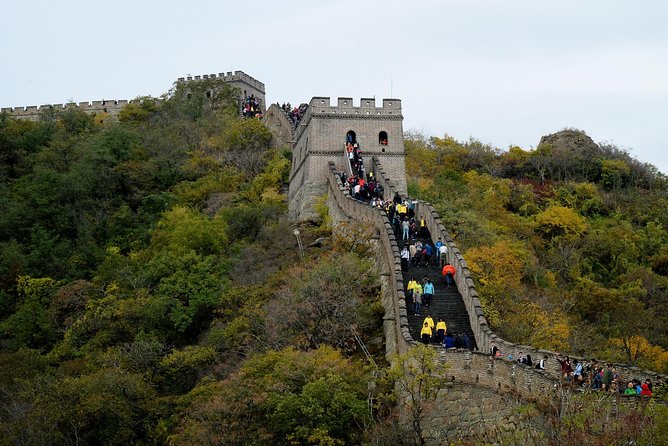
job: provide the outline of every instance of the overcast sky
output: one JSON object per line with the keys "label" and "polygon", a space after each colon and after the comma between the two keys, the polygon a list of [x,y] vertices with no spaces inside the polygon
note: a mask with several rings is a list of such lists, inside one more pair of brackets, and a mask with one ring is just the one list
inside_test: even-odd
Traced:
{"label": "overcast sky", "polygon": [[610,142],[630,151],[631,155],[668,173],[668,2],[657,0],[570,0],[554,1],[518,0],[424,0],[236,1],[109,0],[105,2],[86,0],[6,0],[0,16],[0,107],[108,99],[130,99],[140,95],[158,96],[167,91],[178,77],[241,70],[265,83],[268,102],[306,102],[313,96],[369,97],[402,99],[405,131],[414,130],[439,137],[447,133],[460,140],[477,139],[506,150],[510,144],[529,149],[537,145],[541,136],[569,127],[585,130],[596,142]]}

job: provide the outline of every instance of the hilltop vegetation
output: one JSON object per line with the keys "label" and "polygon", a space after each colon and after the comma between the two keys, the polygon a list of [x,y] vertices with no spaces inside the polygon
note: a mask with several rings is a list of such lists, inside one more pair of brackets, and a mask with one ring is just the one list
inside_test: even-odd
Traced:
{"label": "hilltop vegetation", "polygon": [[614,146],[596,144],[581,131],[566,130],[543,138],[536,149],[528,150],[515,146],[504,152],[474,140],[463,144],[449,137],[427,139],[419,135],[407,136],[407,164],[410,194],[434,203],[461,250],[475,277],[486,315],[495,331],[510,341],[592,357],[605,358],[664,372],[668,370],[668,179],[652,166],[639,162]]}
{"label": "hilltop vegetation", "polygon": [[[285,219],[286,203],[280,189],[286,183],[290,164],[290,150],[272,146],[270,133],[259,120],[239,118],[235,93],[223,82],[211,80],[181,85],[159,100],[144,98],[124,108],[117,123],[103,115],[91,116],[75,109],[45,114],[39,122],[21,121],[0,114],[0,382],[0,444],[277,444],[342,441],[357,443],[370,417],[366,402],[368,372],[357,358],[351,324],[377,338],[380,334],[377,275],[370,260],[344,250],[309,250],[308,269],[300,262],[294,236]],[[306,242],[322,234],[317,227],[301,231]]]}
{"label": "hilltop vegetation", "polygon": [[[290,151],[272,145],[270,132],[257,120],[239,118],[235,91],[214,79],[180,85],[159,99],[143,98],[124,108],[117,122],[104,115],[91,116],[74,109],[44,114],[39,122],[21,121],[0,114],[0,339],[0,445],[151,444],[308,445],[410,445],[424,439],[419,421],[427,416],[447,375],[432,350],[417,348],[387,368],[383,356],[379,273],[370,259],[372,234],[353,224],[320,247],[309,248],[302,263],[292,231],[285,218],[286,196],[280,193],[290,170]],[[505,154],[475,142],[461,144],[449,138],[428,140],[413,136],[406,141],[411,193],[435,202],[477,276],[490,321],[509,340],[626,360],[659,369],[666,368],[666,181],[660,174],[613,148],[595,148],[578,164],[578,152],[561,153],[555,140],[530,153],[515,147]],[[663,416],[630,410],[608,424],[604,434],[587,426],[597,421],[599,401],[581,403],[572,416],[578,427],[556,420],[551,437],[592,445],[592,437],[609,444],[630,438],[649,445],[665,426],[625,434],[627,417],[649,425]],[[373,371],[359,349],[351,327],[355,327],[380,365]],[[331,232],[325,225],[300,227],[305,244]],[[408,409],[396,406],[396,385],[414,390]],[[414,417],[412,426],[398,423],[400,413]],[[376,405],[369,411],[369,392],[374,392]]]}

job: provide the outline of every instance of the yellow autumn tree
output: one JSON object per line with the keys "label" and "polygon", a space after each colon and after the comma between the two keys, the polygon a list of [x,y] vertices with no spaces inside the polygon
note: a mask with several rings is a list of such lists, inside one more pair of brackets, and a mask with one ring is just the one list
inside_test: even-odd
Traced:
{"label": "yellow autumn tree", "polygon": [[613,338],[609,340],[610,346],[613,350],[613,355],[616,359],[621,360],[631,365],[643,367],[664,372],[668,371],[668,352],[659,346],[653,345],[643,336],[636,335],[632,336]]}
{"label": "yellow autumn tree", "polygon": [[557,205],[552,205],[542,212],[536,215],[535,219],[536,227],[536,231],[549,239],[560,237],[576,237],[583,233],[587,228],[587,223],[585,219],[575,211],[568,207]]}
{"label": "yellow autumn tree", "polygon": [[513,297],[521,294],[521,284],[527,251],[520,244],[511,242],[507,240],[503,240],[491,245],[485,245],[473,248],[467,251],[465,255],[469,268],[477,282],[480,298],[487,317],[493,326],[499,326],[502,322],[500,309],[510,305]]}
{"label": "yellow autumn tree", "polygon": [[502,330],[505,335],[512,341],[544,349],[558,351],[569,350],[570,327],[568,319],[564,313],[558,309],[554,308],[547,309],[534,302],[521,301],[515,303],[506,316]]}

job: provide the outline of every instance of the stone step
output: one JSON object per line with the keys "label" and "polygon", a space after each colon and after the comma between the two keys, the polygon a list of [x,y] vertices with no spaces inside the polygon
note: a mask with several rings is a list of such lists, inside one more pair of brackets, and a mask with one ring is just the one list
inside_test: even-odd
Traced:
{"label": "stone step", "polygon": [[[420,333],[424,319],[427,314],[431,315],[435,323],[442,317],[447,327],[448,332],[455,334],[460,333],[466,333],[469,337],[472,347],[475,347],[474,335],[469,322],[469,316],[461,295],[455,287],[448,288],[442,275],[440,267],[433,264],[429,266],[409,265],[408,270],[403,273],[404,284],[408,284],[409,280],[414,279],[420,282],[426,277],[434,283],[435,290],[430,307],[422,306],[420,315],[414,315],[414,307],[409,299],[407,305],[409,326],[411,334],[416,341],[420,341]],[[419,240],[424,244],[427,240],[433,245],[432,240],[419,237],[408,241],[402,241],[400,231],[396,236],[400,250],[405,245]]]}

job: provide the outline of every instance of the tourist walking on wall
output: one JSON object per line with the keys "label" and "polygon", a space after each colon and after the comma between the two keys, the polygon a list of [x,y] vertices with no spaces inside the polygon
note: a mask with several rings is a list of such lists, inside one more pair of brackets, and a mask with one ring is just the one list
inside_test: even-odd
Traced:
{"label": "tourist walking on wall", "polygon": [[432,334],[432,330],[428,323],[425,321],[422,328],[421,333],[421,338],[423,343],[425,344],[429,344]]}
{"label": "tourist walking on wall", "polygon": [[435,325],[433,319],[429,313],[425,318],[423,322],[427,323],[432,330],[434,329]]}
{"label": "tourist walking on wall", "polygon": [[407,295],[406,293],[407,299],[407,307],[408,309],[410,303],[414,305],[414,290],[417,283],[414,278],[408,281],[407,288]]}
{"label": "tourist walking on wall", "polygon": [[415,304],[415,313],[416,315],[420,315],[420,308],[423,301],[422,300],[422,288],[420,284],[416,284],[414,288],[413,289],[413,297]]}
{"label": "tourist walking on wall", "polygon": [[436,325],[437,339],[438,342],[441,343],[444,341],[446,330],[447,332],[447,326],[442,317],[441,317]]}
{"label": "tourist walking on wall", "polygon": [[447,262],[447,247],[446,245],[442,243],[440,247],[438,249],[439,263],[439,267],[442,269]]}
{"label": "tourist walking on wall", "polygon": [[434,291],[434,286],[430,279],[426,279],[426,280],[423,286],[424,299],[424,303],[426,307],[430,307],[435,290]]}
{"label": "tourist walking on wall", "polygon": [[455,284],[454,283],[454,277],[456,273],[456,271],[454,267],[448,263],[446,263],[442,271],[442,275],[445,276],[447,286],[450,287]]}
{"label": "tourist walking on wall", "polygon": [[406,272],[408,269],[408,264],[410,257],[409,251],[407,246],[402,247],[401,256],[401,265],[402,271]]}
{"label": "tourist walking on wall", "polygon": [[402,240],[408,240],[409,238],[410,225],[408,220],[406,219],[404,219],[402,223]]}
{"label": "tourist walking on wall", "polygon": [[440,266],[440,247],[443,246],[443,243],[440,237],[439,238],[437,242],[436,242],[434,246],[435,248],[436,264],[439,264]]}

